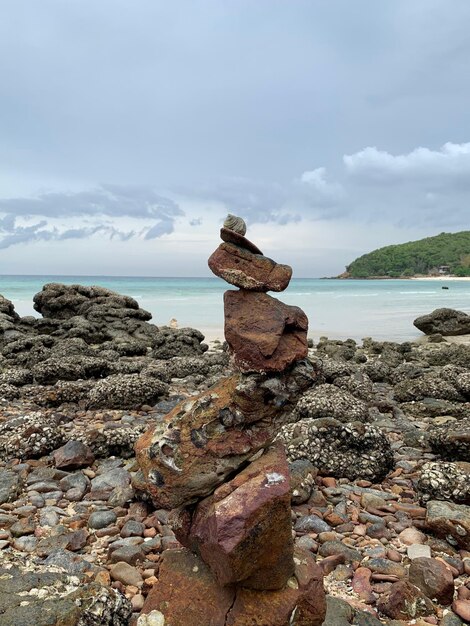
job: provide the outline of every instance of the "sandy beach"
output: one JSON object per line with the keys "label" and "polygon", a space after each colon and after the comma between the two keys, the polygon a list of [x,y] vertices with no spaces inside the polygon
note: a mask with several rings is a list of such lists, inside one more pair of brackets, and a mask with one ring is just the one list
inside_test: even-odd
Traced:
{"label": "sandy beach", "polygon": [[446,276],[430,276],[416,277],[412,277],[408,280],[421,281],[441,281],[445,282],[448,281],[470,281],[470,277]]}

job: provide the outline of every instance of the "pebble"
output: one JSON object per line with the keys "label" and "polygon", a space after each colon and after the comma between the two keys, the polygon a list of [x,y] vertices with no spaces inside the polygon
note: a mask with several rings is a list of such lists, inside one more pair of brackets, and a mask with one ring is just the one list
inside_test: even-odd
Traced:
{"label": "pebble", "polygon": [[112,511],[108,510],[99,510],[101,511],[96,511],[91,514],[88,521],[88,527],[95,529],[101,529],[106,527],[116,522],[117,518],[116,514]]}
{"label": "pebble", "polygon": [[110,575],[112,580],[121,582],[125,585],[133,585],[137,587],[141,586],[143,582],[143,579],[139,571],[134,567],[125,562],[118,562],[111,566],[110,571]]}
{"label": "pebble", "polygon": [[429,545],[414,544],[407,547],[407,555],[411,560],[423,557],[431,557],[431,549]]}
{"label": "pebble", "polygon": [[466,622],[470,622],[470,601],[457,599],[452,604],[452,610],[461,618]]}
{"label": "pebble", "polygon": [[423,544],[426,540],[426,536],[422,532],[417,529],[413,527],[409,527],[402,531],[398,536],[399,540],[406,545],[419,544]]}

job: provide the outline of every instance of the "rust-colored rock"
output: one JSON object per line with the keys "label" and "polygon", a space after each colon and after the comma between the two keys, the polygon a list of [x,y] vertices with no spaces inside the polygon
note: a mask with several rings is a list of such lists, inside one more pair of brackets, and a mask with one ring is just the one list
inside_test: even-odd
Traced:
{"label": "rust-colored rock", "polygon": [[321,626],[325,618],[326,610],[326,601],[322,577],[322,572],[311,554],[297,550],[294,555],[295,569],[295,574],[284,588],[278,591],[257,591],[243,588],[238,590],[233,607],[227,617],[226,626]]}
{"label": "rust-colored rock", "polygon": [[223,241],[227,243],[231,243],[236,245],[249,251],[255,254],[261,255],[263,254],[257,246],[247,239],[242,235],[230,229],[223,227],[220,231],[220,236]]}
{"label": "rust-colored rock", "polygon": [[174,626],[210,625],[215,626],[321,626],[325,617],[326,605],[321,572],[312,555],[297,550],[295,554],[295,574],[290,578],[287,586],[278,591],[256,591],[233,586],[223,587],[218,584],[208,567],[201,559],[186,549],[164,551],[160,565],[158,580],[150,591],[143,607],[142,614],[160,611],[164,617],[165,623]]}
{"label": "rust-colored rock", "polygon": [[186,521],[179,529],[175,526],[175,533],[180,542],[198,553],[209,566],[221,585],[239,583],[245,587],[256,589],[281,589],[294,572],[291,521],[289,469],[283,445],[277,443],[230,481],[217,488],[213,494],[198,504],[193,514],[189,529]]}
{"label": "rust-colored rock", "polygon": [[189,626],[210,624],[214,626],[224,626],[226,616],[234,600],[235,592],[234,587],[223,587],[217,584],[211,572],[198,556],[185,549],[178,550],[167,550],[163,552],[159,568],[158,581],[151,589],[142,608],[142,614],[147,614],[155,610],[160,611],[165,616],[165,623],[174,626]]}
{"label": "rust-colored rock", "polygon": [[435,608],[432,602],[416,587],[407,581],[403,580],[392,584],[389,590],[380,597],[377,603],[377,609],[392,619],[403,620],[413,619],[418,617],[431,615],[435,613]]}
{"label": "rust-colored rock", "polygon": [[291,412],[300,394],[313,384],[313,367],[302,361],[285,373],[270,377],[254,374],[246,376],[238,375],[223,379],[206,392],[179,404],[164,418],[149,429],[136,443],[135,447],[137,459],[143,474],[144,481],[139,480],[140,487],[145,487],[159,508],[173,509],[189,504],[209,495],[255,453],[271,444],[285,416]]}
{"label": "rust-colored rock", "polygon": [[271,291],[279,292],[286,289],[292,276],[292,268],[287,265],[279,264],[266,256],[254,254],[247,250],[230,243],[222,243],[208,260],[208,265],[214,274],[231,284],[243,289],[262,292]]}
{"label": "rust-colored rock", "polygon": [[419,588],[428,598],[437,600],[440,604],[447,605],[451,604],[454,596],[454,580],[452,574],[447,566],[438,559],[423,557],[412,560],[409,570],[409,578],[410,582]]}
{"label": "rust-colored rock", "polygon": [[231,350],[234,354],[236,366],[243,372],[257,371],[264,372],[282,371],[295,361],[305,358],[308,353],[307,341],[308,319],[304,312],[298,307],[287,305],[264,293],[242,291],[227,291],[224,295],[225,321],[225,336]]}

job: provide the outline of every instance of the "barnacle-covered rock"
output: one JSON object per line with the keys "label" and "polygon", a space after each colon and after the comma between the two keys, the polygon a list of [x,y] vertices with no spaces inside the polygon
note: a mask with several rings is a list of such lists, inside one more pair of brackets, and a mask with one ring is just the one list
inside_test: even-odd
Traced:
{"label": "barnacle-covered rock", "polygon": [[85,582],[81,576],[71,575],[57,567],[50,567],[46,565],[12,565],[4,563],[0,569],[0,623],[4,626],[48,626],[55,624],[70,626],[127,626],[132,612],[131,604],[119,591],[95,582]]}
{"label": "barnacle-covered rock", "polygon": [[407,402],[419,400],[426,398],[434,398],[447,400],[453,402],[461,402],[465,400],[464,396],[447,380],[444,379],[437,373],[427,374],[415,379],[402,381],[395,386],[394,393],[395,399],[400,402]]}
{"label": "barnacle-covered rock", "polygon": [[[429,429],[429,442],[434,452],[444,459],[454,461],[466,461],[470,462],[470,416],[465,418],[445,424],[434,426]],[[470,415],[470,403],[466,403],[467,411],[466,416]]]}
{"label": "barnacle-covered rock", "polygon": [[361,421],[365,422],[369,419],[368,412],[368,408],[365,402],[356,398],[347,391],[330,384],[323,384],[315,387],[305,393],[298,401],[295,412],[298,419],[308,418],[309,419],[316,419],[324,417],[330,417],[343,422]]}
{"label": "barnacle-covered rock", "polygon": [[162,359],[166,360],[174,357],[195,356],[201,355],[208,350],[207,344],[203,343],[204,339],[204,335],[198,330],[191,328],[184,328],[178,329],[167,327],[160,327],[158,333],[155,338],[152,356],[155,359]]}
{"label": "barnacle-covered rock", "polygon": [[89,394],[89,408],[132,408],[145,404],[154,404],[158,398],[165,394],[168,388],[165,383],[156,378],[137,374],[131,374],[127,375],[113,375],[99,381],[94,385]]}
{"label": "barnacle-covered rock", "polygon": [[342,423],[331,418],[312,419],[302,419],[295,423],[286,424],[280,431],[279,439],[285,444],[288,458],[290,462],[300,459],[307,459],[324,475],[348,478],[353,481],[358,478],[372,480],[382,479],[393,467],[393,455],[389,441],[386,437],[377,427],[359,422]]}
{"label": "barnacle-covered rock", "polygon": [[57,415],[44,415],[38,411],[12,418],[2,424],[0,431],[0,460],[8,460],[14,458],[26,459],[42,456],[61,446],[64,442],[64,435],[59,427],[61,418]]}
{"label": "barnacle-covered rock", "polygon": [[428,462],[422,466],[417,486],[423,501],[432,500],[447,500],[464,504],[470,504],[470,463],[462,462]]}

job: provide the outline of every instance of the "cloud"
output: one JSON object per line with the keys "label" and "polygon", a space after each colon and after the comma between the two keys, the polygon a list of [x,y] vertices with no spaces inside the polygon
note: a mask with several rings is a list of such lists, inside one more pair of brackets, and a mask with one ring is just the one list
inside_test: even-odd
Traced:
{"label": "cloud", "polygon": [[46,217],[72,217],[95,216],[130,217],[139,219],[150,218],[170,219],[184,214],[174,201],[158,194],[151,187],[143,186],[124,186],[107,184],[94,189],[70,193],[57,193],[53,192],[43,193],[31,198],[18,198],[0,199],[0,211],[20,216],[40,215]]}
{"label": "cloud", "polygon": [[[43,193],[31,198],[12,198],[0,200],[0,212],[6,213],[0,220],[0,248],[4,249],[17,244],[48,240],[85,239],[97,234],[113,239],[117,238],[124,242],[139,236],[145,239],[154,239],[173,232],[175,220],[185,214],[172,199],[159,195],[153,188],[140,186],[104,185],[95,189],[80,191],[75,193],[53,192]],[[154,222],[139,230],[119,228],[113,223],[124,218],[133,221]],[[66,225],[83,218],[93,223],[89,226]],[[18,224],[18,220],[27,221],[39,216],[46,218],[37,223],[29,224]],[[54,224],[60,219],[61,225]]]}
{"label": "cloud", "polygon": [[424,147],[419,147],[406,154],[393,155],[386,151],[379,150],[375,147],[368,147],[354,154],[344,156],[343,160],[347,173],[351,177],[381,184],[394,184],[398,181],[422,183],[434,187],[452,180],[460,179],[465,182],[469,183],[470,167],[470,142],[458,144],[447,142],[438,150],[434,150]]}

